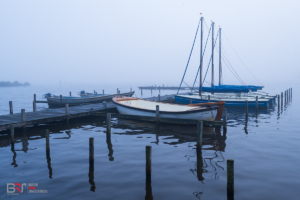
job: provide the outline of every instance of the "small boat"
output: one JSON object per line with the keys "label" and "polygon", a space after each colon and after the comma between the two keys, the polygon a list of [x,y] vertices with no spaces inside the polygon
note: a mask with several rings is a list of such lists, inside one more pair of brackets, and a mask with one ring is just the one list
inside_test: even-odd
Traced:
{"label": "small boat", "polygon": [[[211,105],[200,105],[202,106],[194,105],[182,105],[166,103],[152,101],[129,97],[114,97],[113,102],[115,103],[120,114],[132,115],[156,117],[156,106],[159,105],[159,111],[160,117],[169,118],[186,119],[199,120],[212,121],[216,120],[216,117],[219,116],[218,110],[219,106],[215,106],[215,104]],[[222,112],[221,114],[219,118],[221,118]]]}
{"label": "small boat", "polygon": [[[220,96],[214,95],[216,96],[211,95],[209,100],[207,95],[203,95],[202,93],[202,99],[199,95],[175,95],[175,101],[178,103],[187,104],[191,103],[194,104],[211,102],[215,102],[222,101],[226,102],[225,107],[245,107],[245,103],[247,99],[248,102],[248,107],[256,107],[256,98],[252,97],[236,97],[224,96]],[[270,103],[270,99],[266,99],[260,98],[258,100],[258,107],[261,108],[265,108],[269,107]]]}
{"label": "small boat", "polygon": [[44,97],[45,98],[47,99],[49,107],[50,108],[65,107],[65,104],[69,104],[69,106],[74,106],[86,104],[101,103],[105,101],[111,101],[113,97],[122,95],[123,96],[131,96],[134,94],[134,90],[133,92],[124,93],[120,94],[104,95],[84,96],[80,97],[64,96],[59,96],[53,95],[50,93],[45,94]]}

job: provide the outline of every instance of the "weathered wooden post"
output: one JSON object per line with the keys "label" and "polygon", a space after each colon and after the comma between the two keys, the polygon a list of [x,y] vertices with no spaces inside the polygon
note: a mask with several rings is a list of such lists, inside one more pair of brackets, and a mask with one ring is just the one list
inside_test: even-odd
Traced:
{"label": "weathered wooden post", "polygon": [[48,157],[48,152],[50,152],[49,136],[49,129],[47,129],[45,130],[46,144],[46,154]]}
{"label": "weathered wooden post", "polygon": [[281,92],[281,107],[283,107],[283,92]]}
{"label": "weathered wooden post", "polygon": [[145,200],[153,200],[152,192],[151,179],[151,170],[152,172],[151,163],[151,159],[152,147],[150,146],[146,146],[146,171],[145,169],[146,173],[146,193]]}
{"label": "weathered wooden post", "polygon": [[10,114],[13,114],[13,105],[12,101],[9,101],[9,104]]}
{"label": "weathered wooden post", "polygon": [[62,102],[62,95],[60,95],[60,102]]}
{"label": "weathered wooden post", "polygon": [[37,102],[33,101],[33,112],[36,112],[36,103]]}
{"label": "weathered wooden post", "polygon": [[10,126],[10,131],[11,143],[14,143],[14,126],[12,123]]}
{"label": "weathered wooden post", "polygon": [[192,99],[190,99],[189,102],[189,104],[192,104]]}
{"label": "weathered wooden post", "polygon": [[25,110],[26,109],[21,109],[21,121],[24,121],[22,122],[26,121]]}
{"label": "weathered wooden post", "polygon": [[70,97],[73,96],[71,94],[71,90],[69,93]]}
{"label": "weathered wooden post", "polygon": [[156,121],[158,124],[159,120],[159,105],[156,105]]}
{"label": "weathered wooden post", "polygon": [[284,99],[285,97],[284,105],[286,105],[286,98],[287,94],[286,96],[286,91],[284,91]]}
{"label": "weathered wooden post", "polygon": [[147,145],[146,148],[146,177],[150,178],[151,176],[151,172],[152,170],[151,165],[151,161],[152,147]]}
{"label": "weathered wooden post", "polygon": [[227,196],[229,197],[233,197],[234,195],[234,160],[228,159],[227,162]]}
{"label": "weathered wooden post", "polygon": [[107,127],[106,134],[111,134],[111,113],[107,113],[106,124],[106,129]]}
{"label": "weathered wooden post", "polygon": [[258,96],[256,96],[256,109],[258,109]]}
{"label": "weathered wooden post", "polygon": [[36,94],[34,94],[33,108],[33,112],[36,112]]}
{"label": "weathered wooden post", "polygon": [[90,167],[92,166],[93,168],[94,164],[94,139],[95,138],[91,137],[89,139],[89,157]]}
{"label": "weathered wooden post", "polygon": [[208,95],[208,103],[210,103],[210,95]]}
{"label": "weathered wooden post", "polygon": [[69,115],[69,104],[65,104],[65,111],[66,115]]}
{"label": "weathered wooden post", "polygon": [[246,100],[245,103],[245,111],[246,119],[248,119],[248,100]]}
{"label": "weathered wooden post", "polygon": [[203,128],[203,121],[197,121],[197,149],[201,149],[202,147],[202,142]]}
{"label": "weathered wooden post", "polygon": [[276,95],[278,96],[278,114],[280,111],[280,95]]}
{"label": "weathered wooden post", "polygon": [[158,94],[158,102],[160,102],[160,94]]}
{"label": "weathered wooden post", "polygon": [[95,192],[95,187],[96,189],[94,179],[94,139],[95,138],[91,137],[89,139],[89,182],[91,185],[91,189],[89,190]]}

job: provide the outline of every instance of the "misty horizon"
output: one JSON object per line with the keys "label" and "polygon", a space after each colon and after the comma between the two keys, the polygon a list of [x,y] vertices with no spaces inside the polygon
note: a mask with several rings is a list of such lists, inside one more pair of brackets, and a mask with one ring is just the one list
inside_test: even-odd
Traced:
{"label": "misty horizon", "polygon": [[[296,52],[300,42],[297,38],[299,27],[297,9],[300,3],[296,1],[275,2],[271,1],[260,1],[242,2],[233,0],[228,2],[216,1],[207,2],[163,1],[140,2],[130,1],[123,2],[73,1],[28,1],[24,2],[8,1],[0,3],[0,22],[2,29],[0,41],[2,47],[0,53],[2,72],[0,76],[0,81],[11,81],[28,82],[33,85],[38,84],[46,85],[63,83],[104,84],[114,82],[143,85],[179,85],[187,62],[201,13],[205,20],[206,26],[210,26],[212,19],[215,23],[215,38],[220,25],[222,29],[222,46],[234,69],[245,83],[249,85],[263,85],[274,80],[281,79],[288,81],[297,80],[300,71],[295,64],[298,60]],[[199,65],[199,54],[200,42],[198,34],[194,49],[185,79],[186,84],[192,85]],[[223,84],[241,84],[233,75],[223,62]],[[204,60],[203,73],[205,74],[211,53],[211,39],[209,38]],[[215,50],[215,84],[218,84],[218,54]],[[238,57],[239,56],[259,82],[248,72]],[[205,80],[210,84],[211,70],[211,65]],[[206,42],[208,30],[204,25],[204,32],[203,42]]]}

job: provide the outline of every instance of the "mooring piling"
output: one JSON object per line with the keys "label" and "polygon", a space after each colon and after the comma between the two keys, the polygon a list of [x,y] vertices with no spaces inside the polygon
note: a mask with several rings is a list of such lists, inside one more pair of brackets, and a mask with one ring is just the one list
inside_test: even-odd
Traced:
{"label": "mooring piling", "polygon": [[26,121],[25,110],[26,109],[21,109],[21,121],[24,121],[22,122]]}
{"label": "mooring piling", "polygon": [[284,91],[284,99],[285,97],[284,105],[286,105],[287,98],[286,91]]}
{"label": "mooring piling", "polygon": [[276,95],[278,96],[278,112],[280,112],[280,95]]}
{"label": "mooring piling", "polygon": [[156,105],[156,121],[158,124],[159,120],[159,105]]}
{"label": "mooring piling", "polygon": [[233,197],[234,195],[234,160],[228,159],[227,162],[227,196],[229,197]]}
{"label": "mooring piling", "polygon": [[152,169],[151,165],[151,161],[152,147],[147,145],[146,148],[146,177],[151,177],[151,173]]}
{"label": "mooring piling", "polygon": [[281,107],[283,107],[283,92],[281,92]]}
{"label": "mooring piling", "polygon": [[94,163],[94,139],[95,138],[91,137],[89,139],[89,155],[90,167],[92,165],[93,167]]}
{"label": "mooring piling", "polygon": [[50,151],[49,137],[49,129],[47,129],[45,130],[46,144],[46,152]]}
{"label": "mooring piling", "polygon": [[160,102],[160,94],[158,94],[158,102]]}
{"label": "mooring piling", "polygon": [[95,89],[94,92],[95,93],[96,93]]}
{"label": "mooring piling", "polygon": [[248,100],[246,100],[245,103],[245,114],[247,120],[248,118]]}
{"label": "mooring piling", "polygon": [[65,111],[66,115],[69,115],[69,104],[65,104]]}
{"label": "mooring piling", "polygon": [[11,143],[14,143],[14,126],[12,123],[10,126],[10,133]]}
{"label": "mooring piling", "polygon": [[9,104],[10,114],[13,114],[13,105],[12,101],[9,101]]}
{"label": "mooring piling", "polygon": [[95,187],[96,189],[94,179],[94,139],[95,138],[91,137],[89,139],[89,182],[91,185],[91,189],[89,190],[95,192]]}
{"label": "mooring piling", "polygon": [[36,94],[34,94],[33,108],[33,112],[36,112]]}
{"label": "mooring piling", "polygon": [[202,142],[203,128],[203,121],[198,121],[197,124],[197,149],[201,149],[202,147]]}
{"label": "mooring piling", "polygon": [[71,90],[69,93],[70,98],[72,95],[71,94]]}
{"label": "mooring piling", "polygon": [[258,96],[256,96],[256,109],[258,109]]}
{"label": "mooring piling", "polygon": [[111,113],[107,113],[106,124],[106,134],[111,134]]}
{"label": "mooring piling", "polygon": [[104,91],[103,89],[103,93],[104,95]]}

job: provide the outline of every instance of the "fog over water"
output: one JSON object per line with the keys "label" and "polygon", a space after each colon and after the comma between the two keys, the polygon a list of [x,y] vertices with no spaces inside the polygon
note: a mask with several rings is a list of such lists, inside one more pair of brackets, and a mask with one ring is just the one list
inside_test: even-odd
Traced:
{"label": "fog over water", "polygon": [[[140,1],[40,1],[0,1],[0,39],[1,81],[17,81],[40,85],[57,84],[61,81],[69,83],[85,83],[108,84],[112,82],[117,83],[132,83],[140,85],[161,84],[178,85],[182,77],[192,45],[201,12],[209,29],[212,19],[215,23],[215,38],[220,25],[222,29],[222,46],[234,69],[247,84],[261,85],[247,70],[229,44],[231,44],[239,56],[254,75],[264,85],[273,80],[288,81],[292,82],[299,76],[300,71],[297,66],[299,59],[297,53],[300,42],[298,36],[300,28],[298,21],[300,2],[295,0],[278,1],[264,0],[245,1],[231,0],[223,1],[219,0],[205,1],[194,0]],[[185,82],[191,86],[199,63],[199,37],[196,42],[186,77]],[[223,65],[224,83],[233,84],[240,84],[224,63]],[[204,73],[206,70],[211,52],[211,40],[210,38],[204,59]],[[204,42],[206,41],[208,30],[204,24]],[[215,67],[218,68],[218,56],[215,55]],[[206,80],[210,83],[210,68]],[[219,70],[215,70],[216,76]]]}

